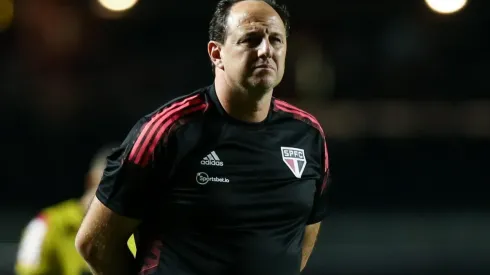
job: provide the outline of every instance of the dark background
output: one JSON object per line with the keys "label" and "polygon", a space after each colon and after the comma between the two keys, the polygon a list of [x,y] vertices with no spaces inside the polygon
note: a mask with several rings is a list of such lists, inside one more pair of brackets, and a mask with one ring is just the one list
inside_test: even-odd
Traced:
{"label": "dark background", "polygon": [[[472,0],[459,13],[444,15],[435,13],[421,0],[378,1],[353,0],[333,1],[286,1],[292,16],[292,27],[285,78],[274,94],[315,114],[327,133],[333,182],[330,188],[330,214],[324,223],[317,247],[305,274],[457,274],[490,273],[490,206],[488,197],[490,141],[490,98],[489,65],[490,1]],[[82,195],[85,172],[91,158],[99,147],[110,142],[120,142],[138,118],[177,95],[186,94],[213,81],[206,50],[207,28],[216,1],[173,1],[141,0],[133,9],[117,17],[100,14],[94,1],[18,0],[14,6],[13,21],[8,21],[10,0],[0,0],[0,139],[2,151],[2,179],[0,185],[0,274],[11,274],[15,250],[22,228],[39,209],[65,199]]]}

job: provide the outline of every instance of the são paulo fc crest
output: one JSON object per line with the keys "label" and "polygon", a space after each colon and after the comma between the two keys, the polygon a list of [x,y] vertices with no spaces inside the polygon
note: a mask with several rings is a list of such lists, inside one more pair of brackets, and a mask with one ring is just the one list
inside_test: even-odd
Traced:
{"label": "s\u00e3o paulo fc crest", "polygon": [[292,172],[297,178],[301,178],[302,175],[307,163],[305,155],[303,149],[288,147],[281,147],[281,149],[282,159]]}

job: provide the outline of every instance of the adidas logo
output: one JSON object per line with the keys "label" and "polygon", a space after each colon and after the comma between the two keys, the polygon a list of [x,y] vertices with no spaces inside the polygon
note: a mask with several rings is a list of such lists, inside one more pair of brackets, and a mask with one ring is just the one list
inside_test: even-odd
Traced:
{"label": "adidas logo", "polygon": [[214,166],[223,166],[224,164],[219,158],[215,151],[213,151],[210,153],[200,161],[201,165]]}

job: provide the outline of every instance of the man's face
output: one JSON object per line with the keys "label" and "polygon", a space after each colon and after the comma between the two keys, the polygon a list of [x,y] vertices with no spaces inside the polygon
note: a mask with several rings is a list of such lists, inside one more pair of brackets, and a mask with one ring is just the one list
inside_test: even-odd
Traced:
{"label": "man's face", "polygon": [[227,34],[225,42],[221,50],[221,57],[224,71],[228,79],[240,86],[247,89],[258,90],[270,90],[279,84],[284,74],[285,60],[287,48],[286,33],[284,24],[277,12],[270,6],[264,2],[260,1],[244,1],[236,4],[231,8],[227,22]]}

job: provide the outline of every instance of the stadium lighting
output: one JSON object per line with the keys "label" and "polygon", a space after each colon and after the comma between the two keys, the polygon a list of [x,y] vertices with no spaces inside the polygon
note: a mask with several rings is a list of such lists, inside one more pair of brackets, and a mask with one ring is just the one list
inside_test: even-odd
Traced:
{"label": "stadium lighting", "polygon": [[443,14],[449,14],[454,13],[459,11],[465,7],[467,3],[467,0],[425,0],[425,2],[428,6],[429,8],[435,12]]}
{"label": "stadium lighting", "polygon": [[135,6],[138,1],[139,0],[98,0],[99,4],[104,8],[112,12],[122,12],[130,9]]}
{"label": "stadium lighting", "polygon": [[7,29],[11,24],[13,18],[14,12],[13,2],[10,0],[0,0],[0,32]]}

